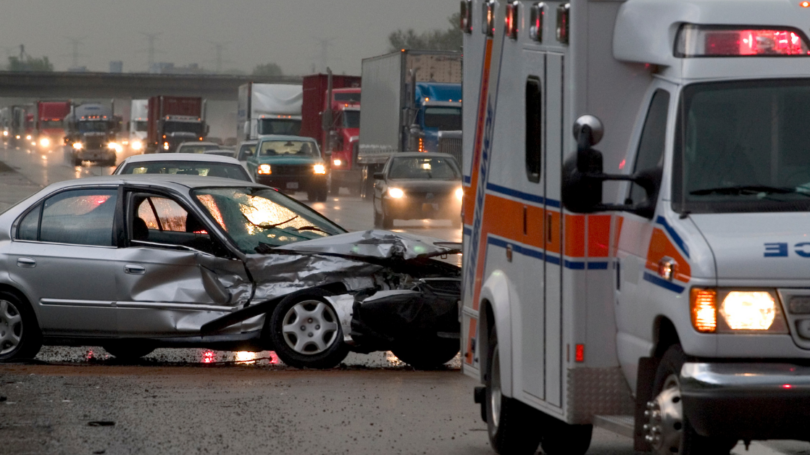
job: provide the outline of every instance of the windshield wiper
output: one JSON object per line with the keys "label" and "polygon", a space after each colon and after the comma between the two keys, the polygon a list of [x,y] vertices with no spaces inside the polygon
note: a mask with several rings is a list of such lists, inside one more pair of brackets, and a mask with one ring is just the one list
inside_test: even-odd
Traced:
{"label": "windshield wiper", "polygon": [[732,195],[740,195],[766,193],[767,194],[794,194],[792,193],[805,194],[803,193],[799,193],[795,188],[781,187],[776,187],[761,185],[738,185],[740,186],[723,187],[703,189],[690,192],[691,195],[707,195],[711,194]]}
{"label": "windshield wiper", "polygon": [[275,224],[270,225],[268,224],[257,224],[252,222],[248,217],[243,214],[242,216],[252,225],[259,228],[264,229],[273,229],[288,223],[295,220],[296,219],[300,217],[297,215],[283,222],[282,222]]}
{"label": "windshield wiper", "polygon": [[315,226],[305,226],[303,227],[297,228],[298,231],[318,231],[327,234],[329,234],[329,232],[323,230]]}

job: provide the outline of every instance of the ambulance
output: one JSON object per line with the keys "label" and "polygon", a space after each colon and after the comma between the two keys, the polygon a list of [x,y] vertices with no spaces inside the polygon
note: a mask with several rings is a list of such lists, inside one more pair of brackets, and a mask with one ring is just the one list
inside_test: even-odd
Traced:
{"label": "ambulance", "polygon": [[474,391],[494,449],[501,454],[533,454],[540,445],[548,455],[587,453],[594,425],[632,437],[636,450],[661,454],[728,454],[735,445],[766,439],[810,439],[810,39],[810,2],[799,0],[597,0],[545,1],[465,0],[461,2],[461,26],[464,32],[464,284],[461,310],[463,371],[483,384]]}

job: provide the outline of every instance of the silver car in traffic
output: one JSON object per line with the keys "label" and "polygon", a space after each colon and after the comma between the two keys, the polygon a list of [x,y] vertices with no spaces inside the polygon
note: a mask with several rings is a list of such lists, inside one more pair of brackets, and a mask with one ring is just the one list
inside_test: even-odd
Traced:
{"label": "silver car in traffic", "polygon": [[[325,368],[337,366],[352,348],[353,308],[357,309],[359,291],[372,295],[378,291],[420,296],[417,290],[429,286],[425,281],[459,276],[458,268],[430,259],[458,251],[457,247],[431,239],[379,231],[350,234],[310,208],[270,188],[258,184],[211,177],[175,176],[119,176],[83,179],[54,184],[0,215],[0,362],[34,358],[42,345],[102,346],[119,359],[136,359],[159,347],[203,347],[225,350],[275,350],[283,361],[291,366]],[[446,354],[435,362],[449,361],[458,349],[458,338],[442,341]],[[456,323],[455,294],[442,302],[442,312]],[[417,344],[433,354],[436,349],[421,332]],[[438,327],[430,333],[451,332],[458,328]],[[387,303],[379,294],[374,309]]]}

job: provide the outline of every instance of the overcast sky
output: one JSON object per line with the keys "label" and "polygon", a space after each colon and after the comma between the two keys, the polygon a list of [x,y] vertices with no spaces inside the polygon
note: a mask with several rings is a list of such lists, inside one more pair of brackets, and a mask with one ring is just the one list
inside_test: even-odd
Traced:
{"label": "overcast sky", "polygon": [[72,45],[68,38],[81,38],[79,64],[93,71],[108,71],[110,60],[123,60],[125,72],[147,70],[147,38],[139,33],[163,33],[157,39],[155,60],[182,66],[195,63],[210,69],[216,69],[215,43],[223,43],[223,67],[250,71],[259,63],[277,62],[287,74],[306,74],[321,63],[321,40],[329,39],[329,65],[338,73],[359,74],[361,59],[388,52],[388,33],[400,28],[413,28],[418,31],[450,27],[446,19],[459,8],[457,0],[103,0],[2,0],[0,7],[0,57],[19,54],[19,44],[24,44],[27,52],[34,57],[48,56],[58,70],[65,70],[72,65]]}

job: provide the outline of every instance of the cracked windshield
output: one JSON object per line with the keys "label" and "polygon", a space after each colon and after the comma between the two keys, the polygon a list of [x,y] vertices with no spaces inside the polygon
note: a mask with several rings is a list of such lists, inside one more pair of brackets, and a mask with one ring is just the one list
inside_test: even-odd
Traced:
{"label": "cracked windshield", "polygon": [[228,234],[244,253],[255,253],[263,247],[273,247],[345,233],[343,229],[327,220],[305,206],[295,202],[273,190],[250,188],[230,188],[226,189],[204,189],[195,192],[196,197],[205,207],[213,218]]}

